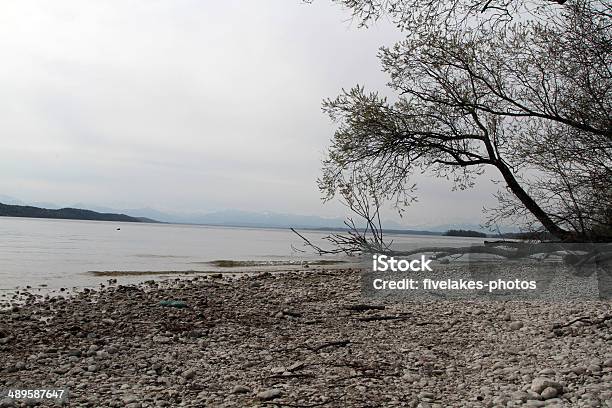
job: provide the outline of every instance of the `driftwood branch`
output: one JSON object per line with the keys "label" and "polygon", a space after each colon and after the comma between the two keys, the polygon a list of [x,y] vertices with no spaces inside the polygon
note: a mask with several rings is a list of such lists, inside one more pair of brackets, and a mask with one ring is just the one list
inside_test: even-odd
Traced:
{"label": "driftwood branch", "polygon": [[414,316],[408,315],[399,315],[401,316],[393,315],[375,315],[371,316],[368,316],[357,318],[357,320],[364,322],[380,321],[399,320],[406,320],[411,318]]}
{"label": "driftwood branch", "polygon": [[[378,253],[401,257],[407,257],[418,254],[431,253],[433,260],[451,256],[470,254],[486,254],[499,256],[509,260],[517,260],[537,254],[544,254],[543,261],[556,252],[564,253],[563,259],[566,264],[580,267],[592,264],[602,265],[612,263],[612,245],[587,243],[579,244],[567,244],[559,242],[486,241],[481,245],[477,245],[465,247],[423,247],[408,251],[392,250],[389,245],[376,248],[369,243],[365,237],[359,235],[358,231],[351,235],[333,234],[324,238],[333,244],[332,249],[323,249],[292,228],[290,229],[302,239],[305,245],[315,250],[319,255],[332,254]],[[377,241],[384,242],[382,235],[384,231],[380,230],[381,238]]]}
{"label": "driftwood branch", "polygon": [[568,327],[576,323],[581,322],[585,323],[589,325],[598,325],[612,319],[612,315],[607,315],[603,317],[598,319],[593,319],[587,316],[583,316],[572,320],[566,323],[562,324],[555,324],[552,328],[553,331]]}
{"label": "driftwood branch", "polygon": [[362,304],[359,304],[355,305],[351,305],[346,307],[346,309],[351,311],[360,312],[372,310],[384,310],[386,306],[382,305],[372,305]]}
{"label": "driftwood branch", "polygon": [[293,373],[289,374],[285,374],[287,375],[281,374],[277,374],[269,376],[263,378],[264,380],[273,379],[278,379],[299,378],[315,378],[315,375],[311,373]]}

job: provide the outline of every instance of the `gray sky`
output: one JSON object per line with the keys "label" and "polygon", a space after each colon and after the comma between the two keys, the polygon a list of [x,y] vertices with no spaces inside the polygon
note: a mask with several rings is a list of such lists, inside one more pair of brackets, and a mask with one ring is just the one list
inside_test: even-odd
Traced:
{"label": "gray sky", "polygon": [[[397,41],[401,34],[385,22],[363,31],[349,21],[349,13],[325,0],[307,6],[299,0],[233,1],[204,1],[196,0],[40,1],[20,0],[0,3],[0,90],[0,131],[2,135],[0,192],[27,201],[44,201],[67,205],[77,202],[120,208],[151,207],[163,210],[194,211],[233,209],[333,216],[342,216],[345,210],[335,203],[322,205],[315,181],[320,173],[320,163],[334,127],[320,109],[321,100],[358,83],[372,89],[383,89],[386,80],[376,55],[379,46]],[[421,202],[406,213],[403,223],[409,226],[481,220],[480,210],[495,189],[485,180],[485,186],[470,193],[448,193],[448,184],[428,179],[420,182]]]}

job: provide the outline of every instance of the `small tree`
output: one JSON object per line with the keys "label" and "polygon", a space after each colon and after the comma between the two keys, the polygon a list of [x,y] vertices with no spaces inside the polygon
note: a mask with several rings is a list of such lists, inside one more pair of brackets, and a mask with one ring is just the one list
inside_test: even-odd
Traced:
{"label": "small tree", "polygon": [[315,250],[319,255],[328,254],[340,254],[352,255],[363,252],[382,253],[391,252],[392,241],[385,241],[380,215],[381,201],[377,194],[372,179],[360,173],[353,173],[349,180],[342,180],[339,189],[342,203],[353,213],[359,217],[356,222],[351,216],[344,222],[347,233],[332,233],[323,239],[332,245],[331,249],[322,247],[312,242],[291,227],[291,230],[300,237],[307,246]]}

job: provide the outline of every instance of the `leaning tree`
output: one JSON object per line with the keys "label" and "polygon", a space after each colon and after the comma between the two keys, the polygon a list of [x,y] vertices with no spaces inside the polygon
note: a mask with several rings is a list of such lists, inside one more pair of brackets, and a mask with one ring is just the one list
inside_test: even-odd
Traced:
{"label": "leaning tree", "polygon": [[415,186],[410,182],[412,174],[423,173],[452,179],[458,189],[470,188],[486,167],[495,169],[504,188],[498,195],[500,206],[489,211],[489,223],[511,219],[534,228],[543,228],[561,241],[609,241],[612,237],[612,111],[611,94],[612,4],[602,0],[583,0],[524,2],[509,0],[390,0],[386,1],[336,0],[352,10],[363,26],[383,15],[388,15],[406,35],[404,39],[391,47],[381,47],[380,58],[384,70],[389,76],[393,97],[387,98],[358,86],[324,102],[323,108],[337,124],[318,184],[327,200],[340,193],[345,197],[352,197],[346,186],[355,186],[354,180],[367,180],[372,185],[366,191],[377,200],[393,199],[400,209],[414,198]]}

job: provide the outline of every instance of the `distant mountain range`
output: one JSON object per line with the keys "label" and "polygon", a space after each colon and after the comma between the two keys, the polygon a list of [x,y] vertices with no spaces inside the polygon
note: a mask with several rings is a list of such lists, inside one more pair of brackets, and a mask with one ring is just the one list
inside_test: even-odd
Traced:
{"label": "distant mountain range", "polygon": [[[267,228],[288,228],[328,230],[345,229],[344,219],[270,212],[255,212],[236,210],[227,210],[204,213],[193,213],[163,212],[152,208],[118,209],[80,203],[71,204],[68,208],[61,208],[57,204],[42,202],[34,202],[26,203],[12,197],[0,194],[0,203],[18,206],[31,206],[41,211],[48,211],[57,210],[62,212],[56,214],[70,215],[70,218],[77,217],[76,219],[102,219],[100,218],[82,218],[86,217],[92,217],[98,214],[133,218],[139,221],[190,224],[197,224],[217,226]],[[479,225],[462,223],[408,228],[393,221],[385,221],[384,226],[387,233],[421,234],[441,235],[448,230],[453,229],[469,230],[485,232]],[[88,212],[90,213],[71,213],[65,210]],[[56,216],[51,218],[69,218]],[[88,210],[78,210],[86,207]]]}
{"label": "distant mountain range", "polygon": [[[264,228],[291,228],[325,230],[344,230],[346,226],[343,218],[328,218],[324,217],[271,212],[256,212],[236,210],[227,210],[204,213],[167,213],[149,208],[141,208],[139,209],[126,209],[119,212],[132,216],[145,217],[169,223],[196,224],[218,226]],[[449,229],[455,229],[483,231],[479,225],[473,224],[445,224],[420,228],[409,228],[390,220],[383,222],[386,233],[403,233],[425,235],[441,235]],[[90,206],[93,210],[108,212],[118,211],[110,208]]]}
{"label": "distant mountain range", "polygon": [[124,214],[106,213],[101,213],[89,210],[73,208],[50,209],[31,206],[13,205],[9,205],[0,203],[0,216],[11,217],[45,218],[54,219],[65,219],[88,220],[109,221],[132,222],[156,222],[153,220],[142,217],[132,217]]}

